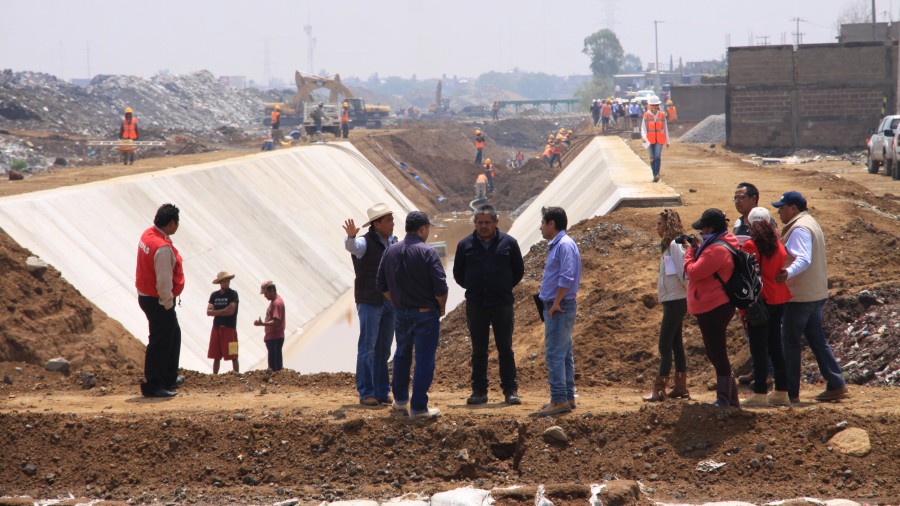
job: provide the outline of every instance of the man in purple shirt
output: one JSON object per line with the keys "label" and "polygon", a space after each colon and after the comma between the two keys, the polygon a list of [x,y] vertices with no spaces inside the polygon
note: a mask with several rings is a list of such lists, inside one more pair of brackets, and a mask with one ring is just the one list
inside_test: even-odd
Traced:
{"label": "man in purple shirt", "polygon": [[576,312],[576,297],[581,277],[581,261],[579,249],[574,241],[566,234],[567,218],[565,211],[559,207],[542,208],[542,217],[540,229],[544,238],[549,241],[547,258],[541,284],[539,297],[543,302],[543,313],[545,325],[545,359],[551,396],[550,402],[534,415],[538,416],[551,416],[571,411],[575,406],[574,364],[572,335]]}
{"label": "man in purple shirt", "polygon": [[[401,242],[391,245],[383,255],[376,277],[376,287],[395,307],[395,328],[397,347],[394,355],[392,389],[394,398],[393,410],[407,412],[413,417],[433,418],[439,416],[440,410],[428,406],[428,391],[433,380],[436,353],[439,337],[439,318],[444,314],[448,291],[446,277],[438,253],[425,242],[429,236],[431,224],[427,215],[419,211],[413,211],[407,216],[405,226],[406,236]],[[414,352],[415,368],[413,374],[412,398],[409,391],[410,371]]]}

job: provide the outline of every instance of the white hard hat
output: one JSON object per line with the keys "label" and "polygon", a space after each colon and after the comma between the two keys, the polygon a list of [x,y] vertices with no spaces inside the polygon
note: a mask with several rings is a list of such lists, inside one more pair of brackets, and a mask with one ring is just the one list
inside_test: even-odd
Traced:
{"label": "white hard hat", "polygon": [[648,104],[651,105],[660,105],[661,103],[659,97],[654,95],[655,96],[651,96],[648,100]]}

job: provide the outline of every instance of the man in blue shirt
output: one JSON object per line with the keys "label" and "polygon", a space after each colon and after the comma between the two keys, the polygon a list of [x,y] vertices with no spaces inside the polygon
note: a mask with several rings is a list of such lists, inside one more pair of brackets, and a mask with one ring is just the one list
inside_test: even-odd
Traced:
{"label": "man in blue shirt", "polygon": [[543,302],[543,313],[545,325],[545,359],[551,396],[550,402],[534,415],[538,416],[551,416],[571,411],[575,406],[574,364],[572,335],[576,312],[576,297],[581,277],[581,261],[579,249],[574,241],[566,234],[567,218],[565,211],[559,207],[542,208],[542,217],[540,229],[544,238],[549,241],[547,258],[541,284],[539,297]]}
{"label": "man in blue shirt", "polygon": [[[435,364],[435,355],[439,339],[439,321],[445,310],[448,291],[445,274],[438,253],[425,242],[429,236],[431,224],[427,215],[420,211],[412,211],[406,218],[406,236],[402,241],[391,246],[384,254],[376,275],[376,287],[395,307],[395,324],[397,347],[394,357],[392,388],[394,397],[393,410],[407,412],[413,417],[433,418],[439,416],[440,410],[428,406],[428,391],[433,380]],[[416,366],[413,374],[412,397],[409,392],[410,372],[414,352]]]}
{"label": "man in blue shirt", "polygon": [[393,236],[394,220],[392,211],[385,203],[378,203],[367,210],[368,221],[361,226],[370,228],[362,237],[356,237],[360,231],[353,219],[346,220],[343,227],[346,233],[345,248],[350,253],[355,273],[354,294],[360,326],[356,368],[356,384],[361,404],[365,406],[377,406],[391,403],[388,361],[394,334],[394,308],[375,286],[376,274],[385,250],[398,240]]}
{"label": "man in blue shirt", "polygon": [[484,404],[488,402],[488,386],[487,365],[490,331],[492,327],[498,355],[501,387],[507,404],[521,404],[517,389],[516,366],[512,343],[514,315],[514,302],[513,289],[521,280],[524,274],[524,263],[518,243],[514,238],[498,230],[499,217],[491,205],[482,205],[476,212],[474,218],[475,232],[462,239],[457,246],[453,270],[455,282],[466,289],[466,318],[472,341],[471,376],[472,395],[466,400],[468,405]]}

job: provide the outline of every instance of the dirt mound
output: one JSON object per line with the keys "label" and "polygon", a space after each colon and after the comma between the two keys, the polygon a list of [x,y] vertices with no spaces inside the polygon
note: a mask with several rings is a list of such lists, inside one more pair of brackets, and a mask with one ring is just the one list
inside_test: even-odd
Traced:
{"label": "dirt mound", "polygon": [[73,369],[142,369],[144,346],[130,335],[119,323],[111,319],[66,282],[52,266],[40,275],[30,274],[24,265],[30,253],[18,245],[0,229],[0,276],[4,280],[0,286],[0,297],[4,302],[4,310],[0,312],[0,361],[23,362],[42,365],[51,358],[62,357],[71,362]]}

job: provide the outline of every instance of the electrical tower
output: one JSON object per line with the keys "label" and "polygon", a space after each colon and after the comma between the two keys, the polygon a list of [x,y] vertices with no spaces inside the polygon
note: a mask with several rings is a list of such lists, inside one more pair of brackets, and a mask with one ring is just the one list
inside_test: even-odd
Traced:
{"label": "electrical tower", "polygon": [[304,26],[304,31],[307,35],[308,69],[309,74],[316,74],[314,66],[314,52],[316,44],[316,39],[312,35],[312,24],[308,24]]}

